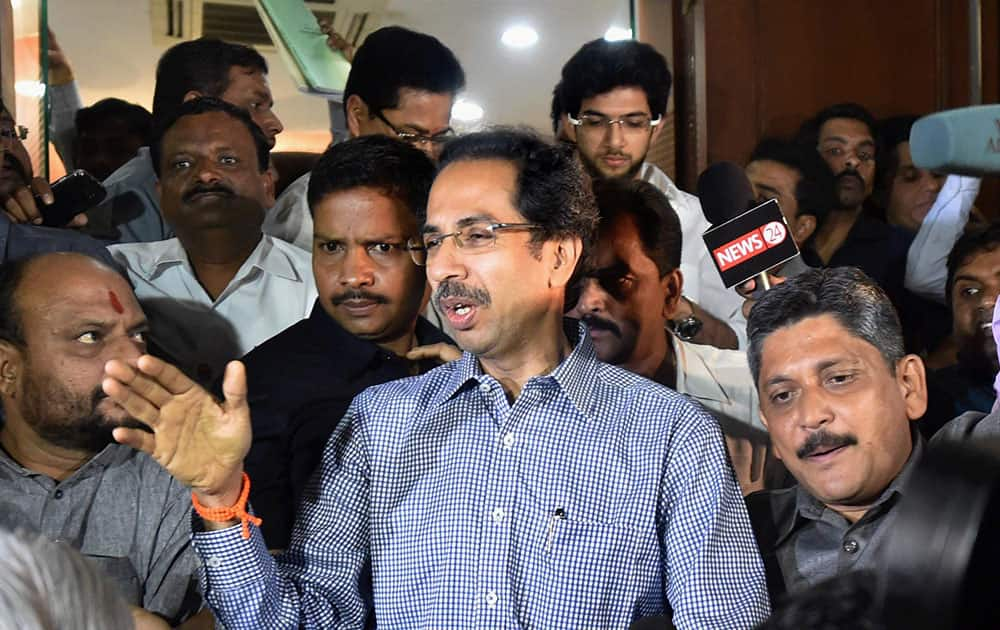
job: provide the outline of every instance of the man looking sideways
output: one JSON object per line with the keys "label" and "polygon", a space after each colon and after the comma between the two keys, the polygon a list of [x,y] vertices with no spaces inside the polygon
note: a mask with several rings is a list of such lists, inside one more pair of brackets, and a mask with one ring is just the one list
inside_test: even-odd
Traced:
{"label": "man looking sideways", "polygon": [[751,628],[769,614],[762,567],[718,426],[705,411],[671,390],[597,360],[584,326],[563,321],[565,293],[598,220],[591,192],[570,154],[521,131],[495,131],[465,136],[446,147],[431,193],[420,242],[435,300],[464,355],[422,376],[370,388],[356,399],[326,449],[321,467],[302,503],[288,551],[273,559],[241,508],[247,491],[241,463],[251,440],[243,365],[229,364],[220,404],[167,363],[143,356],[135,367],[119,361],[107,363],[106,393],[152,427],[154,434],[116,429],[116,438],[149,452],[175,476],[192,487],[201,515],[193,541],[204,561],[206,598],[227,628],[361,628],[373,621],[383,628],[448,627],[625,627],[638,618],[671,610],[676,628]]}

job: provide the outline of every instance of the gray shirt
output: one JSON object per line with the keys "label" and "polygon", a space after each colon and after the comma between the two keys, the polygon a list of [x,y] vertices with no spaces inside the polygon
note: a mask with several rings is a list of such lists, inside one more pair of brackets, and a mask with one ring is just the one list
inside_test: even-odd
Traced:
{"label": "gray shirt", "polygon": [[197,586],[197,559],[190,547],[190,518],[191,506],[189,490],[175,480],[149,456],[125,446],[113,444],[108,446],[62,483],[24,468],[0,448],[0,527],[8,529],[22,528],[68,544],[78,549],[118,584],[124,601],[162,615],[174,625],[202,607]]}
{"label": "gray shirt", "polygon": [[961,441],[971,439],[977,440],[988,439],[1000,439],[1000,408],[987,414],[976,411],[969,411],[952,420],[939,429],[930,441],[932,445],[944,441]]}
{"label": "gray shirt", "polygon": [[923,453],[923,441],[919,436],[914,439],[913,452],[901,471],[862,518],[852,524],[841,515],[820,502],[799,485],[786,489],[753,493],[746,498],[753,527],[768,575],[768,585],[773,600],[784,592],[794,592],[852,570],[872,570],[879,565],[880,555],[891,534],[897,513],[896,507],[912,472]]}

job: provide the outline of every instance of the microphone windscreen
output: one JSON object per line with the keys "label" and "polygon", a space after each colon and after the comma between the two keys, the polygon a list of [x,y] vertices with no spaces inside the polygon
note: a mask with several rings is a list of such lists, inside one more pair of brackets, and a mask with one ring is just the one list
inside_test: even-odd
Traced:
{"label": "microphone windscreen", "polygon": [[698,178],[697,193],[705,216],[712,225],[716,226],[744,213],[751,207],[754,198],[751,186],[742,168],[733,162],[717,162],[708,167]]}
{"label": "microphone windscreen", "polygon": [[948,110],[926,116],[914,122],[910,134],[910,147],[913,163],[918,167],[941,172],[968,175],[987,175],[1000,173],[1000,105],[995,104]]}

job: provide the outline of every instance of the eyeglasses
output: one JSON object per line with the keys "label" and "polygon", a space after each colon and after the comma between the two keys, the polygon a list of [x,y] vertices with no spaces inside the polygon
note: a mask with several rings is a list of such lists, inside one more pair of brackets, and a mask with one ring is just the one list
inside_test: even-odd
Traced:
{"label": "eyeglasses", "polygon": [[11,126],[0,127],[0,138],[11,140],[25,140],[28,136],[29,131],[27,127],[21,125]]}
{"label": "eyeglasses", "polygon": [[660,124],[663,116],[658,116],[654,119],[645,114],[632,114],[616,118],[611,118],[601,114],[587,113],[581,115],[577,118],[567,114],[568,121],[583,132],[590,134],[606,134],[615,124],[619,124],[624,133],[631,134],[643,133]]}
{"label": "eyeglasses", "polygon": [[393,131],[396,137],[403,142],[416,146],[425,146],[429,145],[437,147],[442,146],[456,137],[455,130],[449,129],[433,135],[428,135],[402,130],[398,128],[385,118],[381,111],[376,111],[374,115]]}
{"label": "eyeglasses", "polygon": [[423,234],[419,242],[413,238],[408,244],[408,248],[415,264],[422,266],[426,265],[428,258],[439,251],[445,240],[449,238],[454,238],[456,246],[472,253],[479,252],[494,247],[497,237],[497,232],[507,230],[532,230],[543,229],[541,225],[533,223],[494,223],[490,224],[475,224],[467,226],[458,231],[446,234],[432,233]]}

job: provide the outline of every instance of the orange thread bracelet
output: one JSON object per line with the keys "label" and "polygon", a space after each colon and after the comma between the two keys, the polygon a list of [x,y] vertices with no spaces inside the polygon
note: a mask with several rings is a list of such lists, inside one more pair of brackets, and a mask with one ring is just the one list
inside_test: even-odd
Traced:
{"label": "orange thread bracelet", "polygon": [[200,504],[194,492],[192,490],[192,503],[195,511],[203,520],[215,522],[226,522],[236,519],[240,520],[242,527],[242,538],[250,539],[249,522],[259,527],[262,523],[262,519],[249,514],[246,509],[250,488],[250,478],[244,471],[242,475],[243,483],[241,493],[236,503],[232,506],[225,508],[206,508]]}

